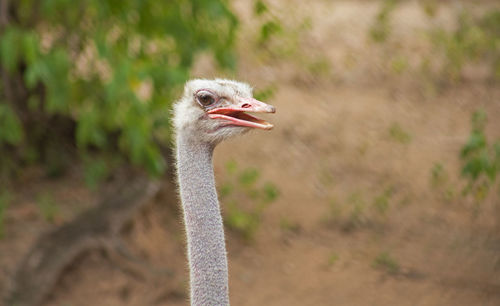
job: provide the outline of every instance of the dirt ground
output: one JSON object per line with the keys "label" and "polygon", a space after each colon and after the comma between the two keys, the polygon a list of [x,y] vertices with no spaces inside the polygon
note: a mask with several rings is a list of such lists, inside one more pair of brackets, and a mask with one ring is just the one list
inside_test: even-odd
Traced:
{"label": "dirt ground", "polygon": [[[437,17],[430,24],[415,1],[404,2],[395,14],[393,38],[388,47],[375,46],[366,36],[380,3],[376,1],[309,1],[307,6],[292,0],[289,15],[278,15],[290,26],[312,16],[311,29],[301,33],[301,47],[307,56],[296,62],[271,59],[256,52],[249,54],[243,42],[241,49],[242,58],[238,78],[247,81],[258,89],[272,85],[276,90],[269,102],[277,107],[277,114],[265,117],[276,126],[271,132],[258,131],[220,145],[215,152],[215,170],[218,183],[232,179],[226,170],[227,161],[234,160],[242,168],[259,168],[261,180],[273,182],[281,194],[264,212],[254,240],[249,242],[231,230],[227,230],[230,276],[230,298],[234,305],[500,305],[500,206],[498,194],[493,194],[479,207],[459,193],[464,183],[460,176],[460,150],[470,134],[470,117],[473,111],[483,107],[489,117],[486,133],[492,139],[500,139],[500,87],[483,80],[480,72],[472,71],[462,83],[426,92],[413,73],[392,77],[383,68],[384,60],[394,48],[410,57],[428,47],[419,33],[435,24],[453,28],[453,14],[458,5],[450,1],[440,5]],[[188,276],[184,250],[184,234],[179,211],[170,182],[164,181],[165,191],[122,233],[131,251],[147,265],[149,273],[139,276],[121,269],[103,252],[93,251],[82,255],[63,275],[44,306],[125,305],[187,305]],[[7,212],[4,239],[0,240],[0,297],[19,258],[23,256],[38,234],[53,227],[40,217],[36,203],[40,194],[50,194],[61,210],[55,224],[67,221],[78,212],[95,204],[99,196],[84,186],[80,169],[76,167],[63,179],[49,180],[37,169],[25,173],[13,191],[13,203]],[[240,0],[234,5],[242,19],[242,31],[252,34],[251,2]],[[304,67],[303,62],[318,56],[329,63],[328,69],[319,76]],[[440,163],[449,177],[442,187],[432,185],[432,168]],[[210,78],[215,75],[210,64],[201,60],[193,74]],[[380,213],[373,205],[385,194],[386,209]],[[485,0],[471,9],[479,10],[497,4]],[[284,1],[273,1],[274,6]]]}

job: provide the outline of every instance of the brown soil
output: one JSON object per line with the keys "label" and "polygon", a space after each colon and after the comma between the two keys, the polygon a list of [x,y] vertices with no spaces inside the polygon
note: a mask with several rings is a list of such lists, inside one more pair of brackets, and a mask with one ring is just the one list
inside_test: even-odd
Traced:
{"label": "brown soil", "polygon": [[[311,57],[274,62],[257,51],[243,55],[239,77],[261,89],[271,84],[278,89],[270,101],[279,111],[268,119],[276,125],[272,132],[257,132],[222,144],[216,149],[215,168],[218,183],[229,180],[225,164],[234,159],[240,168],[254,167],[259,169],[261,178],[278,186],[281,196],[265,210],[254,240],[249,243],[229,229],[227,237],[230,271],[230,297],[233,305],[500,305],[500,209],[498,195],[493,194],[478,208],[470,199],[459,195],[464,183],[460,176],[459,151],[470,133],[470,114],[482,107],[490,118],[486,132],[492,140],[500,137],[500,87],[492,85],[473,72],[461,84],[425,91],[411,72],[400,77],[391,76],[382,68],[384,60],[393,49],[374,45],[366,37],[370,21],[376,13],[378,2],[356,1],[309,1],[307,6],[294,0],[287,15],[280,15],[288,25],[313,15],[312,29],[301,34],[303,54],[323,56],[332,66],[323,76],[317,77],[302,65]],[[185,260],[183,230],[176,202],[168,195],[161,197],[139,216],[123,234],[129,248],[151,271],[141,276],[121,269],[104,253],[95,251],[82,255],[64,274],[45,306],[73,305],[187,305],[188,274]],[[0,288],[4,289],[18,261],[39,233],[52,227],[38,215],[37,194],[49,193],[61,209],[59,222],[64,222],[96,201],[96,195],[85,188],[77,168],[64,179],[48,180],[36,172],[26,174],[13,190],[14,200],[7,213],[5,238],[0,241]],[[388,44],[403,53],[424,52],[428,47],[419,33],[429,25],[415,2],[405,2],[396,13],[394,38]],[[452,28],[454,7],[451,3],[441,5],[434,23]],[[442,187],[431,184],[431,168],[441,162],[449,177]],[[251,34],[250,3],[236,1],[236,7],[243,20],[243,30]],[[387,189],[391,190],[385,215],[372,207],[377,198]],[[194,74],[211,77],[214,71],[202,59]],[[390,129],[397,125],[410,137],[406,140],[390,135]],[[445,197],[446,190],[451,190],[453,196]],[[166,190],[173,187],[166,181]]]}

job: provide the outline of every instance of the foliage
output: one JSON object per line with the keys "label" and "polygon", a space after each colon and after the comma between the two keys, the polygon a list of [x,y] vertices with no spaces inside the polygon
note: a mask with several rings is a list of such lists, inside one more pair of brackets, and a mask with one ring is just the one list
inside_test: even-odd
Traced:
{"label": "foliage", "polygon": [[[330,71],[330,62],[323,57],[311,52],[310,48],[304,49],[301,43],[304,32],[310,30],[312,26],[312,20],[308,17],[305,18],[297,16],[293,16],[290,20],[290,15],[294,13],[292,8],[286,11],[286,16],[283,15],[283,10],[273,7],[263,0],[255,0],[253,12],[254,18],[258,23],[257,32],[254,39],[255,54],[259,55],[261,60],[267,60],[270,64],[285,60],[299,65],[306,68],[311,72],[324,74]],[[293,23],[286,22],[293,19]]]}
{"label": "foliage", "polygon": [[58,218],[59,218],[60,212],[59,208],[52,197],[48,194],[44,194],[39,196],[37,201],[40,212],[44,220],[50,223],[56,223]]}
{"label": "foliage", "polygon": [[485,201],[498,184],[497,177],[500,172],[500,139],[495,140],[492,144],[488,139],[485,130],[487,123],[487,114],[482,110],[478,110],[473,113],[471,117],[471,131],[467,140],[463,145],[460,151],[461,169],[461,174],[465,181],[465,186],[462,190],[461,194],[455,190],[463,187],[455,187],[450,177],[442,163],[435,163],[431,169],[430,176],[430,184],[436,191],[440,191],[443,199],[448,202],[452,200],[456,200],[459,196],[463,199],[471,198],[476,205],[474,207],[474,213],[478,213],[479,205]]}
{"label": "foliage", "polygon": [[380,43],[385,42],[389,36],[391,31],[390,22],[390,15],[394,10],[397,6],[399,0],[384,0],[381,8],[376,17],[375,21],[371,27],[369,34],[373,41]]}
{"label": "foliage", "polygon": [[330,224],[340,225],[341,229],[348,232],[363,227],[383,224],[383,222],[387,220],[387,216],[392,203],[394,202],[394,195],[395,191],[393,186],[388,186],[374,195],[370,202],[368,201],[366,195],[360,191],[356,191],[349,194],[344,202],[340,202],[335,198],[329,199],[329,212],[327,213],[325,221]]}
{"label": "foliage", "polygon": [[235,161],[231,161],[226,164],[226,169],[229,176],[228,181],[222,184],[219,189],[219,193],[221,200],[226,206],[224,220],[227,227],[240,234],[245,240],[249,241],[253,240],[255,233],[260,225],[261,218],[265,208],[279,197],[279,192],[276,186],[269,182],[259,183],[260,172],[254,168],[238,169],[238,165]]}
{"label": "foliage", "polygon": [[400,74],[401,74],[408,70],[409,66],[408,60],[407,57],[400,55],[399,56],[395,56],[391,61],[391,65],[392,71],[399,75]]}
{"label": "foliage", "polygon": [[443,164],[439,162],[436,162],[431,169],[430,174],[430,185],[435,191],[439,193],[441,199],[445,201],[445,202],[449,202],[456,199],[457,194],[455,185],[450,182],[450,177]]}
{"label": "foliage", "polygon": [[[329,222],[333,221],[333,223],[337,224],[341,224],[342,229],[346,231],[350,231],[357,227],[358,227],[365,223],[365,210],[366,204],[360,193],[356,193],[350,194],[347,201],[347,205],[344,205],[335,198],[329,200],[329,212],[325,221]],[[342,222],[335,222],[340,221]]]}
{"label": "foliage", "polygon": [[340,256],[336,253],[331,253],[328,258],[328,259],[327,263],[328,267],[332,267],[337,261],[338,263],[339,257]]}
{"label": "foliage", "polygon": [[[141,0],[109,1],[90,0],[77,2],[65,0],[11,0],[9,23],[0,29],[0,65],[4,87],[0,90],[0,157],[14,149],[20,160],[29,161],[28,152],[35,152],[35,160],[43,160],[47,146],[54,145],[61,151],[64,145],[76,145],[80,156],[95,157],[97,152],[113,152],[115,159],[128,160],[155,175],[163,172],[165,164],[156,139],[166,140],[169,136],[169,106],[178,93],[181,86],[188,78],[190,69],[197,54],[206,51],[211,52],[222,67],[235,68],[233,49],[237,20],[231,11],[226,0],[199,0],[145,1]],[[90,171],[103,173],[101,165],[97,165]],[[70,133],[68,140],[60,136]]]}
{"label": "foliage", "polygon": [[0,140],[8,144],[13,145],[19,144],[23,137],[21,123],[16,115],[8,105],[4,104],[0,104]]}
{"label": "foliage", "polygon": [[500,52],[498,52],[500,44],[500,10],[499,9],[489,11],[482,16],[478,17],[474,17],[464,9],[458,16],[458,26],[455,30],[448,32],[440,28],[434,29],[430,34],[432,42],[436,49],[444,54],[444,62],[442,72],[452,80],[458,80],[460,77],[465,64],[472,62],[476,63],[481,62],[486,65],[491,69],[491,75],[496,78],[500,78]]}
{"label": "foliage", "polygon": [[259,44],[263,45],[268,43],[272,37],[283,32],[282,23],[280,19],[270,11],[268,7],[265,2],[261,0],[254,1],[254,15],[263,20],[262,24],[260,25],[260,29],[258,39]]}
{"label": "foliage", "polygon": [[84,180],[87,186],[91,189],[96,189],[101,181],[107,176],[110,170],[110,167],[113,163],[113,158],[107,158],[102,154],[101,156],[97,156],[92,158],[86,155],[83,159],[83,164],[86,170],[84,174]]}
{"label": "foliage", "polygon": [[344,225],[344,229],[349,230],[355,227],[357,227],[367,222],[366,209],[367,205],[362,193],[360,192],[355,192],[350,194],[347,200],[348,203],[351,208],[349,215],[348,222]]}
{"label": "foliage", "polygon": [[436,188],[441,186],[445,184],[448,180],[448,176],[446,172],[442,163],[435,163],[432,168],[431,171],[431,185]]}
{"label": "foliage", "polygon": [[373,263],[373,267],[381,270],[391,274],[397,274],[400,270],[400,266],[398,262],[387,252],[382,252],[374,259]]}
{"label": "foliage", "polygon": [[429,17],[435,17],[437,13],[438,7],[438,1],[434,0],[424,0],[419,2],[425,14]]}
{"label": "foliage", "polygon": [[268,86],[259,90],[254,90],[254,92],[253,94],[255,99],[263,101],[267,101],[269,100],[275,95],[276,89],[274,86]]}
{"label": "foliage", "polygon": [[[419,52],[418,61],[423,84],[429,92],[435,91],[435,86],[440,84],[428,80],[435,77],[444,84],[459,81],[463,78],[465,67],[474,65],[487,72],[487,79],[498,81],[500,77],[500,9],[494,8],[474,14],[466,8],[459,8],[455,14],[457,26],[449,29],[436,25],[425,31],[425,36],[432,49],[428,52]],[[392,14],[398,6],[400,0],[384,0],[369,31],[370,38],[377,43],[387,43],[392,32],[391,23]],[[414,57],[414,54],[397,54],[387,62],[389,70],[398,75],[406,71],[412,71],[408,57]],[[420,2],[422,10],[430,20],[436,16],[440,3],[434,0],[426,0]],[[394,40],[389,46],[392,52],[401,48],[399,40]]]}
{"label": "foliage", "polygon": [[385,215],[387,212],[389,208],[391,197],[393,193],[393,188],[389,187],[382,192],[374,198],[373,205],[377,212],[381,215]]}
{"label": "foliage", "polygon": [[488,194],[491,188],[495,185],[497,176],[500,171],[500,138],[490,145],[484,132],[487,121],[487,117],[485,111],[475,111],[472,116],[472,129],[468,140],[462,148],[460,157],[462,161],[462,175],[466,178],[468,182],[464,192],[465,196],[471,194],[477,202],[483,201]]}
{"label": "foliage", "polygon": [[399,123],[394,123],[390,126],[389,131],[389,136],[394,140],[398,142],[403,144],[407,144],[411,141],[412,137],[408,132],[403,129]]}
{"label": "foliage", "polygon": [[0,194],[0,238],[1,240],[4,236],[5,232],[4,225],[6,212],[9,204],[10,198],[10,194],[3,190]]}

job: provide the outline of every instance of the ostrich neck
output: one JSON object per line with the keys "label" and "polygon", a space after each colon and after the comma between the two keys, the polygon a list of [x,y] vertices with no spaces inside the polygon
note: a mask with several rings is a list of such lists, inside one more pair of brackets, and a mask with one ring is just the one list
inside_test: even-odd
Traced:
{"label": "ostrich neck", "polygon": [[187,235],[187,244],[190,273],[191,305],[195,306],[202,305],[229,305],[228,284],[228,272],[223,225],[215,185],[212,161],[213,146],[196,140],[181,132],[177,137],[177,169],[184,219]]}

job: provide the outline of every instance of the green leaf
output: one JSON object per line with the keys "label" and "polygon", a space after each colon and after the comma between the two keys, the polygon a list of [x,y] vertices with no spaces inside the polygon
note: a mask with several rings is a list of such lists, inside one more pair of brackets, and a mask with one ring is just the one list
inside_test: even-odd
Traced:
{"label": "green leaf", "polygon": [[267,101],[273,97],[275,93],[275,88],[274,86],[270,86],[260,90],[256,90],[253,95],[254,95],[254,98],[261,101]]}
{"label": "green leaf", "polygon": [[264,201],[268,203],[275,201],[279,196],[279,191],[277,187],[273,184],[268,182],[264,185],[263,190],[264,197]]}
{"label": "green leaf", "polygon": [[146,147],[145,162],[146,168],[149,172],[150,173],[154,175],[159,175],[165,171],[166,165],[165,161],[163,157],[157,147],[150,144]]}
{"label": "green leaf", "polygon": [[260,33],[260,37],[259,42],[263,43],[267,42],[272,36],[282,31],[282,29],[281,24],[276,21],[272,20],[265,23],[261,26]]}
{"label": "green leaf", "polygon": [[84,178],[86,185],[90,188],[95,190],[102,181],[108,176],[109,172],[109,168],[108,163],[105,159],[101,158],[93,158],[87,157],[85,162],[84,169]]}
{"label": "green leaf", "polygon": [[464,158],[480,150],[485,148],[487,144],[485,135],[481,132],[477,132],[475,131],[473,132],[472,132],[466,144],[462,149],[461,154],[462,158]]}
{"label": "green leaf", "polygon": [[240,176],[239,180],[241,184],[248,187],[248,186],[252,186],[257,180],[259,176],[259,173],[257,169],[253,168],[247,168],[249,169],[245,169]]}
{"label": "green leaf", "polygon": [[103,147],[106,142],[106,137],[104,131],[100,128],[98,110],[89,110],[84,112],[83,112],[79,118],[79,124],[77,125],[76,136],[77,144],[80,148],[84,148],[89,145],[94,145],[98,147]]}
{"label": "green leaf", "polygon": [[219,194],[221,199],[223,199],[228,196],[232,194],[234,189],[233,185],[230,183],[224,183],[226,184],[221,185],[219,189]]}
{"label": "green leaf", "polygon": [[0,101],[0,145],[3,141],[12,145],[17,145],[22,141],[23,137],[23,131],[21,123],[16,115],[9,106],[5,104],[5,102]]}
{"label": "green leaf", "polygon": [[12,27],[7,27],[0,37],[0,58],[2,66],[6,68],[9,72],[13,72],[17,66],[19,59],[21,46],[20,43],[20,36],[21,32],[16,28]]}
{"label": "green leaf", "polygon": [[27,32],[23,37],[23,39],[22,44],[24,57],[28,65],[33,64],[35,63],[39,56],[39,43],[37,34],[33,32]]}
{"label": "green leaf", "polygon": [[476,180],[479,176],[482,171],[482,165],[481,160],[477,159],[472,159],[463,166],[462,173],[463,175],[468,176],[474,180]]}
{"label": "green leaf", "polygon": [[473,131],[479,133],[484,130],[484,128],[487,122],[487,116],[485,111],[483,110],[478,110],[473,113],[472,118]]}
{"label": "green leaf", "polygon": [[235,174],[238,168],[237,162],[234,160],[229,160],[226,164],[226,169],[229,174]]}
{"label": "green leaf", "polygon": [[267,12],[268,10],[268,9],[266,5],[263,1],[259,0],[256,0],[254,4],[254,13],[258,16],[259,16]]}
{"label": "green leaf", "polygon": [[44,80],[47,88],[47,96],[46,111],[50,113],[61,112],[63,113],[68,110],[69,106],[70,96],[69,73],[70,67],[70,62],[68,54],[68,51],[62,48],[55,48],[45,59],[45,64],[50,68],[44,71],[46,79]]}

